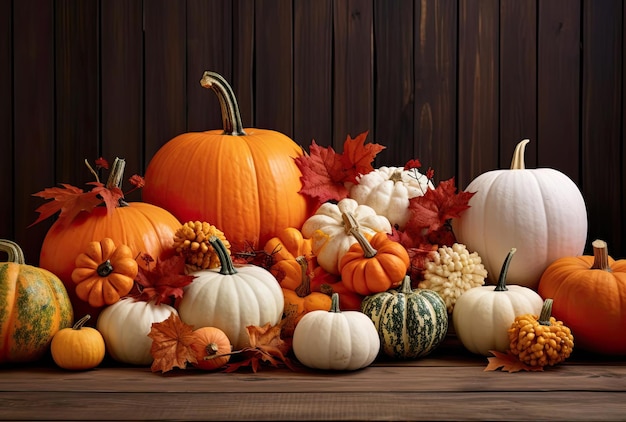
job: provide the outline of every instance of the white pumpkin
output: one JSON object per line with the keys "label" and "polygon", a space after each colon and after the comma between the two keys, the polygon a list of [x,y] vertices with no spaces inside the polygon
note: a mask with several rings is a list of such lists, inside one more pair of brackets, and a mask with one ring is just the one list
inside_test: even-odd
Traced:
{"label": "white pumpkin", "polygon": [[284,297],[279,283],[271,273],[260,266],[252,265],[243,265],[235,267],[224,245],[217,237],[213,236],[209,241],[218,254],[222,266],[218,269],[208,269],[192,273],[196,278],[184,288],[183,296],[178,305],[179,314],[182,321],[197,328],[211,326],[218,328],[225,332],[235,350],[249,346],[249,338],[247,332],[247,325],[262,326],[268,323],[275,326],[282,318],[284,306]]}
{"label": "white pumpkin", "polygon": [[359,205],[354,199],[346,198],[336,204],[328,202],[321,205],[313,216],[308,218],[303,225],[301,230],[304,237],[311,239],[313,253],[316,255],[318,264],[326,271],[332,274],[340,274],[339,263],[342,257],[357,240],[348,230],[344,218],[344,213],[350,213],[356,222],[361,233],[372,235],[378,232],[391,233],[391,225],[388,219],[382,215],[378,215],[374,209],[366,205]]}
{"label": "white pumpkin", "polygon": [[374,209],[377,214],[386,216],[392,225],[397,225],[399,230],[403,230],[410,216],[409,201],[413,197],[423,196],[429,188],[433,188],[427,177],[419,172],[416,168],[407,170],[402,167],[388,167],[384,166],[357,177],[357,184],[348,184],[349,192],[349,197],[355,200],[362,205],[366,205]]}
{"label": "white pumpkin", "polygon": [[124,363],[144,366],[149,365],[154,361],[151,353],[152,339],[148,336],[153,324],[166,320],[172,313],[177,314],[176,309],[164,303],[157,305],[153,302],[138,301],[132,298],[126,297],[107,307],[99,314],[96,327],[103,337],[105,341],[107,351],[114,360]]}
{"label": "white pumpkin", "polygon": [[517,247],[518,257],[509,270],[508,283],[522,285],[536,290],[542,273],[550,263],[564,256],[580,256],[584,250],[587,236],[587,213],[584,200],[576,184],[565,174],[551,168],[525,169],[523,157],[525,146],[529,141],[524,139],[517,145],[510,169],[489,171],[478,176],[467,186],[466,191],[476,193],[469,201],[470,208],[463,212],[459,218],[453,220],[453,229],[458,241],[479,254],[492,282],[498,279],[500,264],[511,247]]}
{"label": "white pumpkin", "polygon": [[293,336],[292,344],[294,355],[304,365],[310,368],[326,370],[356,370],[370,365],[376,358],[380,350],[380,339],[372,320],[364,314],[358,311],[348,311],[342,312],[339,308],[339,295],[335,292],[332,296],[332,303],[329,311],[318,310],[309,312],[303,316],[296,326]]}
{"label": "white pumpkin", "polygon": [[457,298],[452,315],[455,333],[466,349],[473,353],[488,356],[490,351],[493,350],[505,353],[509,348],[510,342],[508,335],[508,331],[517,316],[528,314],[540,315],[543,304],[543,300],[536,291],[523,286],[506,284],[506,277],[508,268],[515,249],[511,249],[505,260],[500,273],[500,278],[496,286],[491,285],[475,287],[466,291]]}

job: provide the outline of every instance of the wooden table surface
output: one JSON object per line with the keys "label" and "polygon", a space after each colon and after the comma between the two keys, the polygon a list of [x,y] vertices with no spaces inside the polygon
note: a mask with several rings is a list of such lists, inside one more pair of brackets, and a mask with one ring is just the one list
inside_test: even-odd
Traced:
{"label": "wooden table surface", "polygon": [[263,367],[256,373],[241,369],[235,373],[206,372],[190,369],[154,374],[146,367],[133,367],[107,362],[93,370],[76,373],[59,369],[50,361],[33,365],[0,367],[0,420],[221,420],[403,420],[568,420],[626,420],[626,358],[610,358],[576,353],[565,363],[541,372],[520,372],[484,371],[488,359],[469,354],[455,341],[449,339],[428,357],[413,361],[401,362],[380,359],[371,366],[355,372],[326,372],[303,369],[296,371]]}

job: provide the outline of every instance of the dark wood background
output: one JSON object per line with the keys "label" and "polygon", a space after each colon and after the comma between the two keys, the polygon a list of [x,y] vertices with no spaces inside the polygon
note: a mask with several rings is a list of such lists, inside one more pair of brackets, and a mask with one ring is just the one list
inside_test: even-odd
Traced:
{"label": "dark wood background", "polygon": [[306,147],[311,141],[340,148],[346,136],[369,131],[369,140],[387,145],[376,164],[402,165],[412,157],[435,169],[437,181],[454,176],[462,189],[479,173],[509,166],[514,145],[523,138],[531,138],[526,155],[527,166],[554,167],[575,180],[586,199],[589,215],[589,237],[608,240],[611,256],[626,257],[624,139],[626,76],[624,65],[626,7],[619,0],[80,0],[9,0],[0,2],[0,195],[0,237],[14,239],[24,247],[28,263],[37,263],[40,245],[51,221],[28,228],[43,201],[31,194],[63,182],[81,187],[92,178],[82,161],[120,156],[127,160],[127,175],[143,174],[150,159],[160,146],[179,133],[219,128],[221,124],[216,97],[198,84],[204,69],[222,73],[231,83],[237,95],[245,125],[279,130]]}

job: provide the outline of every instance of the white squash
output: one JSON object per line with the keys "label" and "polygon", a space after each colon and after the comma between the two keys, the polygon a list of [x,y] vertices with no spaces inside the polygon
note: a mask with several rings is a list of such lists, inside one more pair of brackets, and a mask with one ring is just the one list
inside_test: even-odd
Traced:
{"label": "white squash", "polygon": [[415,169],[406,170],[402,167],[388,167],[384,166],[357,177],[357,184],[349,184],[349,196],[360,204],[369,206],[375,210],[377,214],[386,216],[392,225],[397,225],[399,230],[403,230],[410,216],[409,201],[413,197],[423,196],[429,188],[433,188],[427,177]]}
{"label": "white squash", "polygon": [[360,205],[354,200],[350,198],[345,198],[336,204],[328,202],[321,205],[313,216],[309,217],[303,225],[301,230],[304,237],[311,239],[313,252],[316,256],[318,264],[325,270],[332,274],[340,274],[339,262],[351,246],[357,242],[356,238],[351,235],[344,219],[344,213],[350,213],[353,217],[362,233],[372,235],[378,232],[391,233],[391,224],[385,216],[379,215],[370,206]]}
{"label": "white squash", "polygon": [[504,353],[509,349],[509,343],[508,330],[517,316],[528,314],[540,314],[543,304],[543,300],[536,291],[523,286],[506,284],[507,271],[512,257],[515,252],[514,248],[509,251],[500,272],[500,278],[496,286],[491,285],[475,287],[466,291],[457,298],[452,315],[455,333],[466,349],[473,353],[488,356],[491,349]]}
{"label": "white squash", "polygon": [[149,365],[154,361],[151,353],[152,339],[148,336],[153,324],[166,320],[172,313],[177,314],[176,309],[164,303],[157,305],[153,302],[138,301],[132,298],[125,297],[113,304],[108,306],[99,314],[96,327],[103,336],[108,354],[116,361],[129,364],[144,366]]}
{"label": "white squash", "polygon": [[250,325],[263,326],[268,323],[275,326],[282,318],[284,306],[284,297],[280,284],[270,272],[259,266],[253,265],[243,265],[235,267],[224,245],[217,237],[213,236],[209,241],[218,254],[221,264],[221,268],[203,270],[191,273],[196,277],[191,284],[185,286],[183,296],[179,303],[178,309],[181,320],[197,328],[211,326],[218,328],[225,332],[232,344],[234,351],[250,345],[246,327]]}
{"label": "white squash", "polygon": [[525,169],[523,157],[525,146],[529,141],[524,139],[517,145],[510,170],[494,170],[481,174],[470,183],[465,190],[476,194],[469,201],[470,208],[463,212],[459,218],[453,220],[453,229],[458,241],[479,254],[492,282],[499,278],[499,266],[511,246],[518,248],[518,257],[509,270],[508,283],[522,285],[536,290],[542,273],[550,263],[564,256],[580,256],[584,250],[587,234],[587,213],[584,200],[576,184],[566,175],[554,169],[547,168]]}
{"label": "white squash", "polygon": [[370,365],[376,358],[380,350],[380,340],[376,329],[371,319],[359,311],[348,311],[342,312],[339,308],[339,295],[335,292],[332,296],[332,303],[329,311],[317,310],[305,314],[296,326],[293,336],[292,348],[296,358],[304,365],[311,368],[326,370],[356,370]]}

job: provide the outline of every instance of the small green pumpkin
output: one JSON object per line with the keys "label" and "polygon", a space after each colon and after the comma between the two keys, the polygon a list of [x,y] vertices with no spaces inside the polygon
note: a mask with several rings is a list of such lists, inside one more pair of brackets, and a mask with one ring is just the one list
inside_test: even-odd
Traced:
{"label": "small green pumpkin", "polygon": [[383,353],[390,357],[398,359],[415,359],[429,354],[439,346],[446,336],[448,327],[448,315],[446,305],[438,293],[428,289],[412,289],[410,277],[406,276],[398,290],[394,289],[365,297],[361,307],[362,312],[372,320],[378,332],[381,342],[381,349]]}

